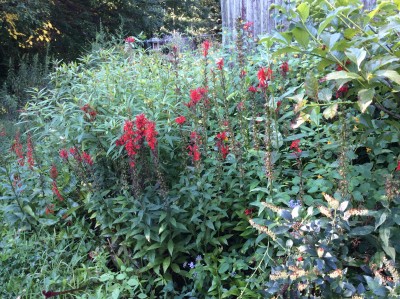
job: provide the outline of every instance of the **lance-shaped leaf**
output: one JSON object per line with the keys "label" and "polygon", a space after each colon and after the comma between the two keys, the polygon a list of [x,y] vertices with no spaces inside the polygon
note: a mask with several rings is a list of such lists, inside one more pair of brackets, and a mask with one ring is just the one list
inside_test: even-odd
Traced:
{"label": "lance-shaped leaf", "polygon": [[399,73],[394,70],[380,70],[382,71],[378,71],[374,74],[378,77],[385,77],[396,83],[400,85],[400,77]]}
{"label": "lance-shaped leaf", "polygon": [[360,70],[360,66],[362,62],[365,58],[367,53],[364,49],[354,48],[350,48],[345,51],[346,56],[353,62],[356,64],[357,64],[358,69]]}
{"label": "lance-shaped leaf", "polygon": [[326,119],[330,119],[332,118],[336,115],[338,107],[338,104],[335,103],[335,104],[329,106],[324,110],[323,114]]}
{"label": "lance-shaped leaf", "polygon": [[372,89],[363,89],[358,92],[358,104],[361,112],[364,113],[368,106],[372,103],[374,95],[375,95],[375,91],[372,87]]}
{"label": "lance-shaped leaf", "polygon": [[300,18],[301,18],[303,22],[305,22],[309,16],[310,8],[308,3],[306,2],[302,2],[297,8],[298,13],[299,11]]}

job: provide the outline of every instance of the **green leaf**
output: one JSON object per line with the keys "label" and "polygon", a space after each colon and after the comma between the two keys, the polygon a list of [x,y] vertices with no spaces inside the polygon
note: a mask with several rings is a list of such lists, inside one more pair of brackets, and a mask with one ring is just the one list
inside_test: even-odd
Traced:
{"label": "green leaf", "polygon": [[390,228],[382,228],[379,230],[379,234],[380,238],[382,241],[384,247],[389,247]]}
{"label": "green leaf", "polygon": [[372,278],[372,277],[363,275],[366,280],[369,288],[375,295],[382,297],[386,297],[388,290],[383,286],[377,280]]}
{"label": "green leaf", "polygon": [[27,205],[23,207],[23,209],[26,213],[34,218],[36,218],[36,216],[33,211],[31,207],[28,205]]}
{"label": "green leaf", "polygon": [[378,71],[374,74],[378,77],[385,77],[396,83],[400,85],[400,77],[399,73],[393,70],[380,70],[382,71]]}
{"label": "green leaf", "polygon": [[117,288],[113,290],[112,295],[112,299],[118,299],[120,294],[120,290],[117,286]]}
{"label": "green leaf", "polygon": [[360,70],[360,66],[362,62],[366,57],[367,52],[363,49],[355,48],[348,48],[345,52],[346,56],[353,62],[357,65],[358,69],[359,70]]}
{"label": "green leaf", "polygon": [[163,263],[163,269],[164,273],[166,272],[170,264],[171,260],[171,259],[172,258],[168,257],[164,259],[162,265]]}
{"label": "green leaf", "polygon": [[139,280],[135,277],[131,277],[127,282],[128,285],[132,287],[139,286]]}
{"label": "green leaf", "polygon": [[118,280],[122,280],[126,278],[126,274],[125,273],[121,273],[117,275],[116,278]]}
{"label": "green leaf", "polygon": [[363,80],[363,78],[357,74],[355,73],[343,71],[337,71],[331,73],[326,76],[326,80],[342,80],[342,84],[355,79],[356,80],[364,81]]}
{"label": "green leaf", "polygon": [[383,248],[386,254],[393,259],[394,262],[396,258],[396,255],[395,248],[390,246],[383,246]]}
{"label": "green leaf", "polygon": [[375,90],[373,88],[371,89],[363,89],[358,92],[358,100],[357,102],[359,106],[361,112],[364,113],[365,111],[372,102],[375,94]]}
{"label": "green leaf", "polygon": [[318,80],[311,71],[306,76],[305,83],[305,87],[306,95],[311,98],[315,100],[318,98]]}
{"label": "green leaf", "polygon": [[327,88],[325,88],[321,90],[318,94],[318,99],[321,101],[327,102],[331,100],[332,98],[332,90]]}
{"label": "green leaf", "polygon": [[305,48],[308,46],[309,40],[309,35],[307,31],[305,29],[296,27],[292,31],[293,35],[295,39],[301,46]]}
{"label": "green leaf", "polygon": [[143,292],[142,294],[141,292],[138,296],[139,299],[144,299],[149,297],[145,294]]}
{"label": "green leaf", "polygon": [[375,226],[375,230],[385,222],[387,218],[387,214],[383,212],[380,216],[378,221],[378,219],[377,218]]}
{"label": "green leaf", "polygon": [[171,269],[174,271],[172,272],[179,273],[181,272],[180,268],[177,264],[173,263],[171,265]]}
{"label": "green leaf", "polygon": [[306,21],[309,16],[310,8],[308,3],[306,2],[304,2],[297,7],[297,11],[298,11],[301,18],[303,22],[307,22]]}
{"label": "green leaf", "polygon": [[220,267],[218,271],[219,274],[222,274],[228,271],[229,269],[229,264],[227,263],[223,263]]}
{"label": "green leaf", "polygon": [[356,227],[354,228],[350,231],[349,235],[358,236],[363,235],[367,235],[374,231],[374,227],[372,226],[359,226],[361,227]]}
{"label": "green leaf", "polygon": [[323,115],[326,119],[330,119],[334,117],[335,117],[335,116],[337,112],[338,106],[339,105],[335,103],[335,104],[329,106],[324,110]]}
{"label": "green leaf", "polygon": [[320,35],[323,30],[327,27],[335,16],[334,14],[329,14],[319,26],[318,31],[318,35]]}
{"label": "green leaf", "polygon": [[150,229],[149,227],[145,227],[144,230],[145,237],[148,242],[150,242]]}
{"label": "green leaf", "polygon": [[172,256],[174,248],[174,244],[172,239],[171,238],[168,242],[167,247],[170,254]]}

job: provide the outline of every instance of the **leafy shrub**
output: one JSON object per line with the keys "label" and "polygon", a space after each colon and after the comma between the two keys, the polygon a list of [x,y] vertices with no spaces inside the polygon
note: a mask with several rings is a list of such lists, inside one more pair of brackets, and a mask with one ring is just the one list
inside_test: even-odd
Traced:
{"label": "leafy shrub", "polygon": [[[237,23],[238,35],[235,52],[218,50],[206,40],[197,52],[183,53],[174,45],[168,54],[144,52],[129,38],[124,45],[98,48],[75,63],[60,65],[50,76],[53,88],[33,91],[31,103],[20,119],[28,126],[26,141],[15,138],[12,151],[2,162],[3,213],[8,226],[29,229],[51,229],[62,232],[68,223],[80,223],[90,231],[99,253],[93,288],[80,293],[83,299],[96,294],[101,297],[226,298],[333,296],[396,296],[398,276],[394,262],[399,249],[396,242],[398,227],[398,128],[391,120],[393,112],[374,113],[373,108],[355,109],[353,96],[360,86],[349,82],[348,90],[339,90],[330,82],[319,82],[315,68],[325,57],[307,57],[306,43],[296,46],[296,25],[287,34],[265,40],[267,48],[256,48],[248,41],[250,23]],[[35,154],[31,164],[22,149],[29,139]],[[311,17],[304,15],[304,3],[297,8],[301,24]],[[322,78],[333,71],[332,65],[320,70]],[[335,27],[342,17],[338,13],[330,20]],[[379,91],[389,99],[392,92],[382,87]],[[58,281],[45,285],[47,291],[58,286]],[[284,47],[272,43],[280,40],[288,44]],[[295,50],[301,53],[280,55]],[[319,8],[317,16],[326,12]]]}

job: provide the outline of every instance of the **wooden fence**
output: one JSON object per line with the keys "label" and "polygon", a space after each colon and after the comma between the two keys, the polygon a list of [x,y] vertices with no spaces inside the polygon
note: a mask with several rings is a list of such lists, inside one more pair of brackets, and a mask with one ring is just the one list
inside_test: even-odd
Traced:
{"label": "wooden fence", "polygon": [[[272,4],[279,5],[286,7],[289,0],[221,0],[222,27],[229,33],[234,34],[235,30],[235,23],[239,17],[246,21],[250,21],[254,23],[253,28],[254,37],[261,34],[270,32],[280,25],[286,26],[284,18],[281,18],[271,15],[270,8]],[[363,0],[365,9],[370,9],[375,6],[376,0]],[[227,36],[224,33],[224,38]]]}

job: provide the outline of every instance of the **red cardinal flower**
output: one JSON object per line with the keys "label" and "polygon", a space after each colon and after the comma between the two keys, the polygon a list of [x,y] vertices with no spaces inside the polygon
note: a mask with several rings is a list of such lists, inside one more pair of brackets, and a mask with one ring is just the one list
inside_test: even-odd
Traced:
{"label": "red cardinal flower", "polygon": [[254,23],[252,22],[247,22],[243,25],[243,29],[246,31],[249,31],[250,27],[252,27]]}
{"label": "red cardinal flower", "polygon": [[89,155],[91,154],[89,154],[84,151],[82,153],[83,161],[87,164],[91,166],[92,166],[94,162],[93,161],[91,156]]}
{"label": "red cardinal flower", "polygon": [[217,68],[220,70],[222,70],[224,65],[224,61],[223,58],[221,58],[217,60],[216,65],[217,63]]}
{"label": "red cardinal flower", "polygon": [[190,90],[190,98],[191,98],[190,102],[185,104],[188,108],[194,107],[198,104],[207,92],[207,89],[203,87],[198,87],[200,88],[195,88],[197,89]]}
{"label": "red cardinal flower", "polygon": [[68,160],[68,151],[65,149],[61,149],[59,152],[60,158],[62,158],[64,160]]}
{"label": "red cardinal flower", "polygon": [[55,165],[53,164],[51,167],[49,173],[50,171],[50,177],[54,180],[56,180],[58,176],[58,171]]}
{"label": "red cardinal flower", "polygon": [[206,40],[205,40],[202,45],[203,51],[203,56],[206,57],[208,56],[208,52],[211,44],[210,41]]}
{"label": "red cardinal flower", "polygon": [[349,90],[348,86],[346,85],[344,85],[338,89],[336,93],[336,98],[339,98],[345,95]]}
{"label": "red cardinal flower", "polygon": [[285,62],[284,61],[280,67],[281,71],[281,72],[283,76],[286,76],[287,72],[289,72],[289,66],[287,61],[286,61]]}
{"label": "red cardinal flower", "polygon": [[267,68],[263,67],[258,71],[257,75],[259,82],[259,87],[263,88],[267,88],[268,86],[268,85],[267,81],[271,80],[272,76],[272,71],[270,68],[266,69]]}
{"label": "red cardinal flower", "polygon": [[134,43],[135,42],[135,38],[132,36],[128,36],[130,37],[125,38],[125,42],[128,43]]}
{"label": "red cardinal flower", "polygon": [[299,140],[295,140],[291,143],[290,148],[291,150],[292,148],[295,152],[296,153],[301,153],[302,151],[299,147],[300,140],[298,139]]}
{"label": "red cardinal flower", "polygon": [[217,134],[216,136],[217,142],[217,146],[219,150],[221,153],[223,159],[227,159],[226,158],[229,153],[229,146],[224,143],[228,141],[228,139],[227,132],[223,131],[223,132]]}
{"label": "red cardinal flower", "polygon": [[178,125],[182,126],[186,121],[186,120],[185,116],[180,116],[176,118],[175,121]]}
{"label": "red cardinal flower", "polygon": [[399,171],[400,171],[400,161],[398,161],[397,168],[394,170]]}
{"label": "red cardinal flower", "polygon": [[257,88],[253,86],[250,86],[248,89],[249,93],[250,92],[256,93],[257,92]]}

